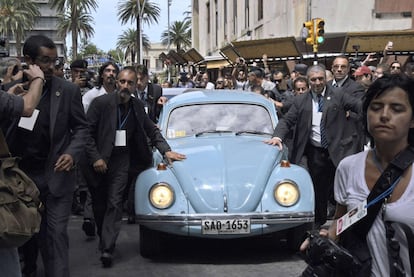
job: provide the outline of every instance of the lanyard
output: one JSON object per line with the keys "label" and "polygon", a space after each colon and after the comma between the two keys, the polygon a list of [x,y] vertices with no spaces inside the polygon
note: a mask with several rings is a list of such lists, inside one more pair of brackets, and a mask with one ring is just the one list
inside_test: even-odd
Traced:
{"label": "lanyard", "polygon": [[368,203],[367,204],[367,208],[384,199],[391,194],[395,187],[401,179],[401,176],[395,180],[395,181],[389,188],[372,200]]}
{"label": "lanyard", "polygon": [[128,112],[123,121],[121,121],[121,112],[119,106],[118,109],[118,129],[122,129],[125,125],[130,113],[131,109],[131,107],[129,107]]}

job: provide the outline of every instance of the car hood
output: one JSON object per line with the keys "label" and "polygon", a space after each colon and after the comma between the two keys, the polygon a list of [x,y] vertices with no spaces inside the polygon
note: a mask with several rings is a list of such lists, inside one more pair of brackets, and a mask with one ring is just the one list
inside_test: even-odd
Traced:
{"label": "car hood", "polygon": [[204,138],[193,138],[174,140],[169,142],[173,150],[184,154],[188,157],[182,162],[174,162],[172,170],[179,182],[189,202],[197,213],[248,212],[256,211],[261,199],[270,175],[280,159],[281,153],[278,148],[263,143],[264,138],[251,136],[229,137]]}

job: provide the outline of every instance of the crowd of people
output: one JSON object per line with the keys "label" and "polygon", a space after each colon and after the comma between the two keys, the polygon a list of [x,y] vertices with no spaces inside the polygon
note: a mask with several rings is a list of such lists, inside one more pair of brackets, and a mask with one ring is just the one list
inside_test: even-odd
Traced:
{"label": "crowd of people", "polygon": [[[322,228],[328,220],[340,218],[366,198],[382,171],[402,150],[414,144],[412,134],[414,126],[414,84],[412,63],[402,64],[386,55],[378,62],[371,53],[358,66],[347,56],[335,56],[329,69],[321,64],[308,66],[298,62],[289,74],[269,66],[266,54],[262,56],[262,65],[248,65],[242,57],[237,58],[233,68],[219,68],[216,80],[211,80],[209,72],[200,71],[193,74],[182,72],[174,83],[166,81],[159,85],[150,79],[148,69],[143,65],[120,67],[112,61],[102,64],[96,76],[89,76],[87,61],[79,59],[71,63],[71,78],[65,81],[62,62],[58,57],[55,44],[47,37],[39,35],[28,38],[23,47],[23,53],[28,69],[13,71],[12,67],[7,70],[0,93],[1,127],[6,136],[12,154],[21,157],[20,167],[34,180],[39,189],[44,207],[40,232],[19,249],[20,262],[17,249],[0,249],[0,272],[10,272],[9,276],[36,276],[38,251],[41,253],[46,276],[70,276],[68,250],[69,244],[67,228],[71,212],[82,211],[84,219],[82,228],[87,236],[98,236],[101,263],[105,267],[112,266],[117,237],[120,231],[123,212],[127,211],[128,223],[135,223],[134,206],[134,184],[138,175],[153,164],[150,147],[155,147],[172,162],[186,159],[185,155],[173,151],[156,125],[163,106],[167,101],[162,88],[171,87],[214,89],[230,89],[254,92],[268,98],[277,108],[279,120],[272,137],[263,142],[281,148],[288,147],[290,161],[306,167],[313,181],[315,196],[315,229]],[[387,252],[384,221],[402,222],[414,229],[414,218],[406,213],[414,206],[414,181],[410,166],[390,195],[384,198],[384,212],[379,214],[367,237],[373,260],[371,271],[375,277],[384,272],[392,272],[392,266],[388,266],[383,254]],[[401,247],[401,260],[407,276],[412,276],[406,241],[397,224],[395,228]],[[32,116],[33,126],[30,130],[19,127],[17,123],[21,116]],[[320,232],[336,240],[336,220],[328,230]],[[301,250],[307,248],[306,241]]]}

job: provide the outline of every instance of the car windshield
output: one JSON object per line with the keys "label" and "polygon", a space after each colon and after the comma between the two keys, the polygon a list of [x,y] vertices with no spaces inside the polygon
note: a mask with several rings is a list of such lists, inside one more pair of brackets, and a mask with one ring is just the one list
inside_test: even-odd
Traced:
{"label": "car windshield", "polygon": [[273,128],[271,116],[266,108],[258,105],[250,104],[209,103],[209,104],[192,105],[179,107],[173,110],[169,117],[167,128],[167,138],[173,138],[197,135],[198,136],[210,133],[224,133],[233,132],[239,134],[243,133],[272,134]]}

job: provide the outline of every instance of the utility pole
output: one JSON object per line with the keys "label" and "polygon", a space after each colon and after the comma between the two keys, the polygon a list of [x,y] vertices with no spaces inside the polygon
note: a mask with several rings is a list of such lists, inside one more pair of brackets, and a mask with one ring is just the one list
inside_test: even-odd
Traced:
{"label": "utility pole", "polygon": [[[167,53],[169,53],[170,49],[170,8],[172,0],[167,0],[168,10],[168,29],[167,27],[168,35],[168,40],[167,49]],[[171,67],[169,63],[167,66],[168,77],[167,78],[170,83],[171,77]]]}
{"label": "utility pole", "polygon": [[137,16],[138,14],[137,23],[137,45],[138,49],[137,53],[139,65],[143,63],[143,53],[142,32],[143,30],[142,25],[142,21],[146,0],[143,1],[143,4],[141,8],[140,0],[137,0],[137,7],[138,11]]}

